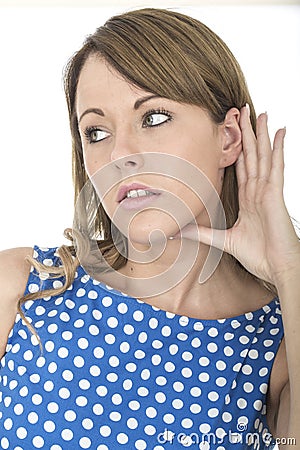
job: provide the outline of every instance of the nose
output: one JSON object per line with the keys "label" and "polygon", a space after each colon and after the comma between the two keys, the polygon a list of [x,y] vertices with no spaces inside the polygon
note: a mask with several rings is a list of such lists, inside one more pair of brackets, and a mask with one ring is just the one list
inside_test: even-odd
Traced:
{"label": "nose", "polygon": [[144,163],[143,150],[137,138],[138,137],[130,136],[130,138],[127,132],[126,138],[121,138],[115,139],[115,144],[113,150],[111,154],[111,160],[115,165],[118,169],[125,173],[134,172],[143,167]]}

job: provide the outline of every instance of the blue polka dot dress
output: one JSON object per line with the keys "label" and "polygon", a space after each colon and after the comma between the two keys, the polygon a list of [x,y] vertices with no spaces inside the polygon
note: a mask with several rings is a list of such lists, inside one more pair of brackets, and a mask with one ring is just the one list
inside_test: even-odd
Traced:
{"label": "blue polka dot dress", "polygon": [[[1,362],[0,377],[0,448],[12,450],[46,449],[51,450],[85,449],[100,450],[136,449],[167,450],[189,448],[202,450],[255,449],[274,448],[266,421],[266,395],[273,361],[283,336],[282,320],[278,300],[274,300],[259,310],[223,320],[200,320],[167,312],[127,296],[92,279],[79,266],[73,285],[61,295],[26,302],[24,310],[43,342],[42,354],[37,340],[18,316],[9,337],[6,353]],[[60,287],[62,279],[41,280],[33,268],[28,280],[26,292],[35,292],[39,289]],[[35,246],[34,257],[48,266],[57,265],[60,261],[54,249],[42,249]]]}

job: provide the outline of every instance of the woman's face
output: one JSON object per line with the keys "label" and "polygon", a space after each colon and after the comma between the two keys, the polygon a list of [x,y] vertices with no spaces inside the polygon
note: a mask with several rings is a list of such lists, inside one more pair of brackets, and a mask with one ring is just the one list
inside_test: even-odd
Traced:
{"label": "woman's face", "polygon": [[[225,166],[231,164],[233,156],[227,148],[229,139],[232,139],[230,124],[215,125],[204,110],[197,106],[175,102],[166,98],[156,96],[132,85],[102,59],[95,56],[90,56],[82,69],[77,88],[76,108],[86,170],[90,178],[95,180],[96,173],[103,173],[102,179],[106,180],[106,194],[102,199],[103,206],[111,219],[116,214],[116,222],[126,222],[130,238],[134,241],[144,244],[148,243],[151,231],[159,229],[168,237],[172,236],[181,228],[189,223],[192,215],[199,224],[210,225],[205,203],[211,198],[208,190],[214,187],[219,194],[222,186],[222,177]],[[202,201],[191,188],[195,183],[199,186],[203,183]],[[232,114],[231,121],[237,129],[238,110]],[[204,186],[206,177],[210,180],[209,188]],[[111,189],[107,189],[107,183]]]}

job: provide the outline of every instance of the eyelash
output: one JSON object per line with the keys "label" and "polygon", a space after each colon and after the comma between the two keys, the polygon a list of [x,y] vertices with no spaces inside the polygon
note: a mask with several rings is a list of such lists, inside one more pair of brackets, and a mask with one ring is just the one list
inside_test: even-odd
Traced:
{"label": "eyelash", "polygon": [[[172,114],[168,111],[163,108],[160,108],[156,109],[152,109],[148,111],[143,115],[142,119],[143,123],[143,127],[148,128],[158,127],[171,121],[173,118]],[[159,124],[152,126],[150,126],[144,125],[146,118],[154,114],[161,114],[167,116],[168,118],[167,120]]]}
{"label": "eyelash", "polygon": [[[159,108],[157,109],[152,109],[148,111],[143,115],[142,120],[142,127],[145,128],[155,128],[167,123],[174,119],[171,113],[163,108]],[[145,122],[147,118],[154,114],[160,114],[164,115],[168,117],[168,119],[156,125],[147,125]],[[88,126],[84,131],[84,135],[89,144],[92,144],[100,142],[102,140],[94,142],[91,138],[91,136],[92,132],[97,131],[102,131],[99,127],[95,126]]]}

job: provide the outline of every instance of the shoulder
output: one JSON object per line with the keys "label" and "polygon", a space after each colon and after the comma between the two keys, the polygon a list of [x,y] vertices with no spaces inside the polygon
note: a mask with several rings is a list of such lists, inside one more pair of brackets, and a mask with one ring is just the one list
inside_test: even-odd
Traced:
{"label": "shoulder", "polygon": [[4,352],[9,332],[13,325],[17,311],[17,303],[19,298],[23,296],[26,286],[30,270],[30,263],[26,261],[26,256],[33,256],[33,248],[27,247],[22,247],[1,251],[0,252],[0,290],[1,288],[0,305],[1,312],[0,319],[0,358]]}

